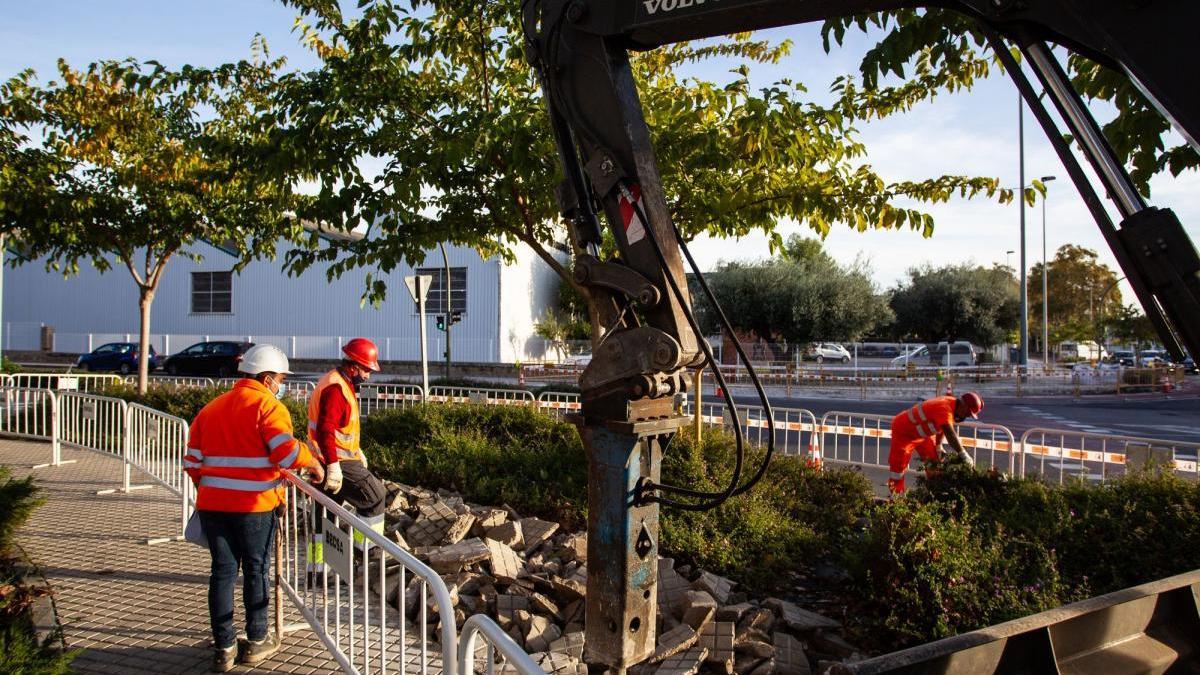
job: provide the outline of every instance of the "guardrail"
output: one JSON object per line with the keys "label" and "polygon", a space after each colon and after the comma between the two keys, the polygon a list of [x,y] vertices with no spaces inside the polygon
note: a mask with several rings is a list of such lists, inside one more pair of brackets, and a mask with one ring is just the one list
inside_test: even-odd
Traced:
{"label": "guardrail", "polygon": [[59,373],[16,373],[8,376],[6,385],[18,388],[43,389],[49,389],[59,391],[77,391],[86,392],[95,391],[109,385],[122,383],[122,376],[111,374]]}
{"label": "guardrail", "polygon": [[35,465],[34,469],[59,466],[74,463],[74,460],[63,460],[61,456],[61,445],[56,431],[59,420],[58,399],[53,392],[45,389],[11,388],[6,386],[0,398],[0,433],[20,438],[49,441],[51,445],[51,456],[50,463]]}
{"label": "guardrail", "polygon": [[[544,675],[543,669],[522,649],[489,616],[478,614],[465,619],[459,640],[458,655],[460,672],[464,675],[472,675],[476,674],[475,659],[478,652],[482,651],[484,666],[483,672],[487,675],[493,675],[499,665],[501,674],[510,675],[514,669],[519,675]],[[482,636],[484,644],[477,647],[476,640]]]}
{"label": "guardrail", "polygon": [[[817,429],[817,423],[814,413],[805,409],[793,408],[773,408],[775,432],[775,451],[782,455],[803,456],[819,461]],[[738,405],[738,420],[742,427],[744,436],[748,442],[762,444],[768,439],[769,428],[762,406]],[[733,418],[723,403],[701,403],[699,417],[701,424],[710,427],[730,428],[733,424]],[[684,407],[684,414],[696,418],[695,403],[690,399]]]}
{"label": "guardrail", "polygon": [[[441,618],[437,660],[443,673],[458,673],[454,607],[448,588],[437,573],[295,474],[284,470],[288,494],[287,507],[281,523],[280,543],[282,569],[276,580],[345,672],[406,672],[415,657],[418,673],[427,674],[435,663],[430,657],[430,613]],[[323,572],[308,574],[307,550],[316,532],[317,518],[323,519]],[[276,607],[277,632],[282,632],[280,607]],[[371,542],[363,553],[361,541]]]}
{"label": "guardrail", "polygon": [[191,482],[183,471],[182,461],[187,449],[189,425],[185,420],[139,404],[127,405],[124,481],[123,491],[149,486],[130,486],[130,467],[139,469],[157,483],[180,498],[179,534],[148,539],[146,543],[158,543],[181,539],[192,510]]}
{"label": "guardrail", "polygon": [[581,397],[580,393],[545,391],[537,395],[537,406],[542,411],[560,418],[566,414],[581,411]]}
{"label": "guardrail", "polygon": [[[838,411],[831,411],[822,416],[819,427],[821,456],[822,461],[835,461],[884,468],[889,467],[891,428],[892,416]],[[975,422],[964,422],[956,425],[956,430],[964,448],[977,466],[996,469],[1011,475],[1017,470],[1016,457],[1019,453],[1019,448],[1011,431],[1004,426]],[[920,461],[915,455],[912,461]]]}
{"label": "guardrail", "polygon": [[[152,375],[148,377],[148,386],[169,386],[191,388],[210,388],[218,386],[217,381],[212,378],[197,376]],[[124,378],[124,384],[131,386],[136,386],[138,379],[137,375],[129,375]]]}
{"label": "guardrail", "polygon": [[374,412],[385,410],[410,407],[422,403],[425,399],[425,393],[421,386],[405,384],[375,384],[365,383],[358,389],[358,399],[361,416],[367,416]]}
{"label": "guardrail", "polygon": [[1114,474],[1118,475],[1126,473],[1131,465],[1144,466],[1154,463],[1171,469],[1183,476],[1195,479],[1200,477],[1198,458],[1200,443],[1041,428],[1034,428],[1025,432],[1021,437],[1022,458],[1021,471],[1023,475],[1031,472],[1044,476],[1056,476],[1060,484],[1069,476],[1102,482]]}
{"label": "guardrail", "polygon": [[442,386],[430,386],[426,402],[455,403],[463,403],[483,405],[536,405],[537,401],[531,391],[523,390],[517,390]]}

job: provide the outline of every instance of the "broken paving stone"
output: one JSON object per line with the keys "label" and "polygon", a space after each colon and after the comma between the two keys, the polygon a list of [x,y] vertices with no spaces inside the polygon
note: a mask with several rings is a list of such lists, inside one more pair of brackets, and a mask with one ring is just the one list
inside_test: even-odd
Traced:
{"label": "broken paving stone", "polygon": [[736,651],[740,654],[760,660],[773,657],[775,652],[774,646],[771,643],[755,639],[756,640],[748,640],[735,644]]}
{"label": "broken paving stone", "polygon": [[551,537],[557,530],[559,526],[557,523],[530,517],[519,520],[521,527],[525,543],[525,551],[529,552],[535,549]]}
{"label": "broken paving stone", "polygon": [[562,545],[563,550],[569,552],[570,556],[565,559],[571,559],[586,563],[587,559],[587,538],[586,533],[581,532],[570,535],[565,539]]}
{"label": "broken paving stone", "polygon": [[550,644],[550,651],[555,652],[564,653],[578,660],[582,660],[584,649],[586,644],[585,633],[581,631],[565,632],[562,637]]}
{"label": "broken paving stone", "polygon": [[534,616],[528,609],[518,609],[513,611],[512,615],[514,624],[520,627],[524,631],[528,631]]}
{"label": "broken paving stone", "polygon": [[740,675],[747,675],[765,661],[765,659],[747,654],[739,654],[735,660],[734,667],[734,672]]}
{"label": "broken paving stone", "polygon": [[754,670],[750,671],[749,675],[775,675],[779,672],[777,664],[774,659],[767,659],[757,666]]}
{"label": "broken paving stone", "polygon": [[764,633],[769,633],[775,622],[775,616],[770,610],[758,608],[760,609],[752,609],[746,612],[738,623],[738,634],[741,635],[749,631],[754,630],[760,631]]}
{"label": "broken paving stone", "polygon": [[770,635],[762,631],[752,628],[737,633],[735,637],[735,647],[740,651],[743,644],[753,642],[760,642],[769,644],[773,641]]}
{"label": "broken paving stone", "polygon": [[487,560],[490,555],[489,548],[479,539],[473,538],[448,546],[441,547],[429,554],[429,564],[436,571],[442,574],[457,572],[471,565]]}
{"label": "broken paving stone", "polygon": [[698,635],[690,626],[683,624],[658,636],[657,647],[647,661],[652,662],[658,662],[689,649],[698,642]]}
{"label": "broken paving stone", "polygon": [[723,604],[727,603],[735,583],[728,579],[708,572],[702,572],[700,576],[692,585],[694,588],[708,592],[718,603]]}
{"label": "broken paving stone", "polygon": [[540,652],[549,650],[549,644],[561,637],[561,630],[548,618],[537,615],[531,617],[529,626],[526,632],[525,641],[527,652]]}
{"label": "broken paving stone", "polygon": [[401,549],[410,550],[412,549],[398,528],[389,535],[390,539],[398,545]]}
{"label": "broken paving stone", "polygon": [[705,624],[711,621],[715,614],[717,605],[712,596],[703,591],[685,591],[682,608],[682,617],[683,623],[688,624],[699,633],[703,630]]}
{"label": "broken paving stone", "polygon": [[802,643],[794,637],[786,633],[776,632],[773,636],[773,645],[775,649],[774,661],[776,666],[776,672],[780,675],[811,675],[811,668],[807,656],[804,651]]}
{"label": "broken paving stone", "polygon": [[586,609],[584,600],[579,600],[567,605],[563,611],[564,619],[568,627],[572,624],[577,623],[583,625],[585,610]]}
{"label": "broken paving stone", "polygon": [[522,563],[516,552],[508,546],[500,542],[490,539],[483,540],[489,556],[492,575],[497,579],[503,581],[515,581],[522,571]]}
{"label": "broken paving stone", "polygon": [[448,527],[441,543],[444,545],[455,544],[462,540],[468,535],[475,520],[473,515],[468,513],[458,515],[454,521],[452,521]]}
{"label": "broken paving stone", "polygon": [[509,521],[503,523],[488,530],[486,534],[486,538],[496,541],[517,549],[524,549],[524,538],[521,523],[518,521]]}
{"label": "broken paving stone", "polygon": [[420,506],[420,515],[412,526],[405,532],[405,537],[412,545],[417,547],[439,545],[444,539],[450,527],[458,517],[453,510],[440,503],[433,503]]}
{"label": "broken paving stone", "polygon": [[586,584],[573,579],[564,579],[560,577],[553,577],[552,581],[556,595],[562,600],[571,601],[586,597]]}
{"label": "broken paving stone", "polygon": [[531,606],[534,610],[553,617],[559,621],[563,621],[564,618],[560,609],[551,599],[540,593],[533,593],[530,597],[530,602]]}
{"label": "broken paving stone", "polygon": [[707,651],[704,647],[697,645],[686,651],[670,657],[663,662],[654,673],[657,675],[692,675],[697,672],[707,655]]}
{"label": "broken paving stone", "polygon": [[736,626],[733,622],[715,621],[709,621],[699,634],[699,643],[709,651],[705,661],[712,663],[728,664],[728,670],[732,670],[732,663],[735,655],[734,642],[734,634]]}
{"label": "broken paving stone", "polygon": [[732,621],[736,623],[740,621],[746,612],[755,609],[754,605],[748,602],[744,602],[731,605],[726,605],[719,607],[716,613],[716,619],[720,621]]}
{"label": "broken paving stone", "polygon": [[658,566],[657,604],[666,613],[671,613],[677,616],[681,615],[684,595],[689,589],[689,583],[673,570],[673,561],[669,558],[659,558]]}
{"label": "broken paving stone", "polygon": [[551,675],[575,675],[578,669],[579,660],[567,654],[554,651],[548,651],[534,658],[535,662],[547,673]]}
{"label": "broken paving stone", "polygon": [[823,631],[819,631],[809,639],[809,644],[812,650],[835,656],[839,659],[845,659],[856,652],[856,648],[847,642],[839,635],[827,633]]}
{"label": "broken paving stone", "polygon": [[808,631],[820,629],[835,629],[841,626],[839,622],[812,611],[803,609],[793,603],[770,597],[763,605],[773,611],[787,627],[795,631]]}

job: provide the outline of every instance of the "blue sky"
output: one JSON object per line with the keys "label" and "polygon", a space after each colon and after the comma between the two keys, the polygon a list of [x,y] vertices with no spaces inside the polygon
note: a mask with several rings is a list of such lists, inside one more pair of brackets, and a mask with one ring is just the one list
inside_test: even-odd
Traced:
{"label": "blue sky", "polygon": [[[257,32],[265,36],[274,54],[287,56],[292,67],[312,67],[316,60],[300,45],[292,31],[295,11],[269,0],[134,0],[17,2],[5,0],[0,28],[0,78],[33,67],[44,79],[52,76],[60,56],[76,66],[104,58],[156,59],[171,67],[187,63],[207,65],[248,57],[251,40]],[[950,172],[994,176],[1010,187],[1018,184],[1016,90],[1008,80],[996,77],[965,93],[942,97],[907,114],[860,127],[861,135],[870,151],[869,163],[888,180],[929,177]],[[870,261],[880,286],[892,286],[914,265],[972,261],[985,264],[1007,261],[1006,251],[1018,249],[1018,207],[979,199],[927,207],[937,220],[936,234],[928,241],[912,230],[859,233],[842,226],[833,229],[825,246],[838,259],[849,262],[861,255]],[[1026,177],[1057,175],[1046,210],[1049,254],[1066,242],[1095,248],[1112,267],[1116,265],[1056,156],[1030,114],[1026,114]],[[793,54],[787,61],[755,75],[765,82],[782,76],[801,81],[819,98],[836,76],[855,72],[858,59],[871,39],[852,32],[848,45],[827,55],[821,46],[817,24],[766,31],[768,37],[794,40]],[[1160,177],[1153,184],[1152,205],[1174,207],[1193,239],[1200,237],[1200,177],[1193,173],[1178,178]],[[692,248],[702,266],[710,268],[722,260],[766,257],[766,237],[750,236],[735,242],[699,240]],[[1029,263],[1041,257],[1041,206],[1027,210]],[[723,68],[715,65],[705,76],[720,80]],[[780,227],[785,234],[802,229],[787,222]],[[1126,302],[1133,299],[1125,288]]]}

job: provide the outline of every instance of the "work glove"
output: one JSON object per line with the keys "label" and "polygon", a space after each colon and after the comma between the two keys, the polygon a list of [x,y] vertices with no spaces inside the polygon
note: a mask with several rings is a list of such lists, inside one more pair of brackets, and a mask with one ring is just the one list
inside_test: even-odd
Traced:
{"label": "work glove", "polygon": [[326,466],[326,475],[324,489],[331,494],[337,494],[342,487],[343,477],[342,469],[339,461]]}

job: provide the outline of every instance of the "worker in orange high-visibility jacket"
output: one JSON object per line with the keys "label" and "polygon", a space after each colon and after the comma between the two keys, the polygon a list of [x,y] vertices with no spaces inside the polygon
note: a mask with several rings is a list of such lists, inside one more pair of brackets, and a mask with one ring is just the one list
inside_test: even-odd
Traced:
{"label": "worker in orange high-visibility jacket", "polygon": [[970,461],[953,426],[968,418],[977,418],[983,407],[983,402],[980,396],[972,391],[958,398],[948,395],[920,402],[894,417],[891,424],[891,438],[888,487],[893,494],[905,492],[905,476],[914,450],[924,461],[933,461],[939,458],[939,449],[943,440],[962,456]]}
{"label": "worker in orange high-visibility jacket", "polygon": [[[290,411],[277,399],[283,395],[285,377],[290,373],[286,356],[273,345],[258,345],[245,352],[238,369],[244,376],[231,390],[208,403],[192,422],[183,466],[197,489],[196,508],[212,558],[208,597],[214,648],[212,671],[227,672],[237,663],[258,664],[279,649],[279,641],[268,632],[270,554],[276,530],[276,511],[285,503],[285,490],[280,469],[309,469],[318,483],[324,480],[324,469],[304,443],[294,437]],[[233,621],[234,591],[240,565],[244,576],[243,594],[247,639],[238,646]]]}
{"label": "worker in orange high-visibility jacket", "polygon": [[[350,504],[369,527],[380,534],[384,533],[386,489],[381,480],[369,471],[367,459],[361,449],[360,416],[357,394],[358,387],[379,369],[377,345],[365,338],[353,338],[342,347],[344,357],[342,363],[319,380],[308,404],[308,434],[319,446],[321,460],[326,466],[326,479],[322,490],[335,501]],[[308,548],[308,572],[313,573],[323,572],[324,509],[316,504],[315,531]],[[363,536],[355,531],[354,540],[361,547],[367,546]]]}

